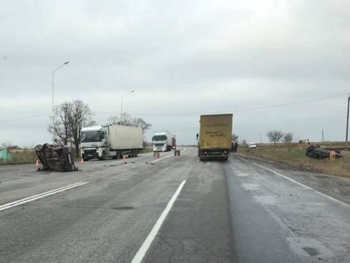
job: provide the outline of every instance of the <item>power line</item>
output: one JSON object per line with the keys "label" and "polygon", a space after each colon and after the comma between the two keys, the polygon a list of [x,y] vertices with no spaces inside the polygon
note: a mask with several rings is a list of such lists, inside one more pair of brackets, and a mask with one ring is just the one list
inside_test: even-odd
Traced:
{"label": "power line", "polygon": [[319,101],[323,100],[327,100],[331,98],[341,97],[342,96],[347,95],[347,93],[343,93],[345,94],[340,94],[338,95],[325,97],[314,99],[307,100],[295,102],[283,104],[279,104],[275,105],[261,107],[244,109],[238,109],[234,111],[249,111],[265,109],[276,108],[291,106],[296,105],[302,104]]}
{"label": "power line", "polygon": [[[146,113],[134,113],[130,115],[158,116],[187,116],[198,115],[209,114],[213,114],[221,112],[244,112],[260,110],[268,109],[285,107],[290,106],[302,104],[331,99],[332,98],[340,97],[346,95],[347,95],[347,93],[343,93],[345,94],[342,94],[331,96],[313,99],[301,101],[298,101],[289,103],[272,105],[259,107],[252,108],[234,109],[227,110],[223,111],[223,110],[213,112],[199,113]],[[101,114],[118,114],[115,112],[96,112],[94,113]]]}
{"label": "power line", "polygon": [[[302,104],[314,102],[323,100],[327,100],[333,98],[340,97],[349,94],[345,93],[344,94],[340,94],[332,96],[313,99],[307,100],[288,103],[283,104],[279,104],[267,106],[251,108],[239,109],[221,110],[213,112],[187,113],[134,113],[130,115],[134,115],[155,116],[194,116],[206,114],[214,114],[222,112],[222,113],[229,112],[244,112],[260,110],[276,108],[284,107]],[[0,120],[0,123],[12,122],[16,121],[27,120],[46,116],[50,116],[47,114],[40,114],[42,115],[38,115],[18,118],[5,120]],[[107,114],[114,115],[119,114],[116,112],[95,112],[93,113],[102,114]]]}
{"label": "power line", "polygon": [[37,118],[45,116],[48,116],[48,114],[40,114],[42,115],[31,116],[19,118],[13,119],[4,120],[0,120],[0,123],[11,122],[25,120]]}

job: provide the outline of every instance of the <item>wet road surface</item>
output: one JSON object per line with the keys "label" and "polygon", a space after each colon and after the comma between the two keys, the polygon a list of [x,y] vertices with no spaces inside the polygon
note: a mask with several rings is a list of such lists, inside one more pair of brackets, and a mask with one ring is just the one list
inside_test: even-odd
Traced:
{"label": "wet road surface", "polygon": [[335,177],[284,169],[257,160],[235,155],[227,162],[199,162],[195,148],[187,148],[177,158],[171,152],[162,153],[159,160],[154,161],[152,153],[129,159],[123,165],[121,160],[89,161],[80,166],[81,171],[72,173],[55,173],[35,172],[35,165],[0,167],[0,262],[213,262],[350,262],[350,201],[348,194],[349,180]]}

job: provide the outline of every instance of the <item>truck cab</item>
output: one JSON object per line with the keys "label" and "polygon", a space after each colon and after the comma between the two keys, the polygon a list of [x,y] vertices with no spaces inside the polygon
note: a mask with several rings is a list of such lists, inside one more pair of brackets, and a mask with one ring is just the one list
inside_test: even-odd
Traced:
{"label": "truck cab", "polygon": [[81,156],[85,162],[86,160],[97,158],[102,159],[106,159],[108,155],[108,131],[106,127],[102,126],[94,126],[82,128],[81,133],[81,145],[80,143],[81,151]]}
{"label": "truck cab", "polygon": [[169,132],[168,131],[165,131],[161,132],[156,132],[154,133],[152,138],[153,150],[155,152],[162,152],[169,151],[172,149],[176,149],[176,143],[175,136]]}

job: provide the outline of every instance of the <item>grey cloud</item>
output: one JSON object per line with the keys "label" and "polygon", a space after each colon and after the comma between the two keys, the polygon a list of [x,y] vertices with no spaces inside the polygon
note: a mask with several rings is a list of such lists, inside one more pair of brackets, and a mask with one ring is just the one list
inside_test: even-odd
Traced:
{"label": "grey cloud", "polygon": [[[347,1],[257,1],[154,1],[40,1],[28,1],[3,3],[0,13],[0,126],[7,126],[0,130],[2,140],[25,144],[41,139],[50,140],[51,136],[46,131],[51,111],[51,72],[66,60],[71,62],[55,74],[55,104],[80,98],[90,105],[98,122],[103,124],[110,115],[120,114],[120,96],[132,89],[137,91],[125,100],[125,111],[135,116],[141,116],[153,125],[152,130],[146,134],[150,139],[152,131],[166,129],[178,134],[179,141],[191,144],[198,129],[198,118],[201,113],[233,111],[235,118],[234,131],[250,140],[259,141],[260,135],[273,128],[296,132],[298,136],[318,138],[322,127],[330,139],[344,139],[344,116],[346,99],[350,84],[349,76],[350,62],[349,15],[350,7]],[[328,96],[330,99],[292,106],[249,111],[244,110]],[[48,116],[14,122],[1,121],[42,114]]]}
{"label": "grey cloud", "polygon": [[339,54],[330,55],[321,53],[316,55],[311,55],[307,52],[303,52],[297,53],[286,50],[279,53],[264,52],[263,50],[260,52],[255,51],[251,53],[241,54],[226,53],[222,54],[203,54],[161,70],[159,75],[174,76],[177,78],[181,78],[187,81],[194,81],[206,79],[215,79],[219,80],[241,78],[273,79],[296,80],[315,80],[319,81],[325,79],[349,79],[350,62],[350,56]]}

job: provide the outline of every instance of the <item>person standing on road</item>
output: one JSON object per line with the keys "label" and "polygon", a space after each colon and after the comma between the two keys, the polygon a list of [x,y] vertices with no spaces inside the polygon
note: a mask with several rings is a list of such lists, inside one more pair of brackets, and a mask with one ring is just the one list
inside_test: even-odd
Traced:
{"label": "person standing on road", "polygon": [[233,147],[233,152],[235,152],[236,154],[238,147],[238,143],[236,140]]}

